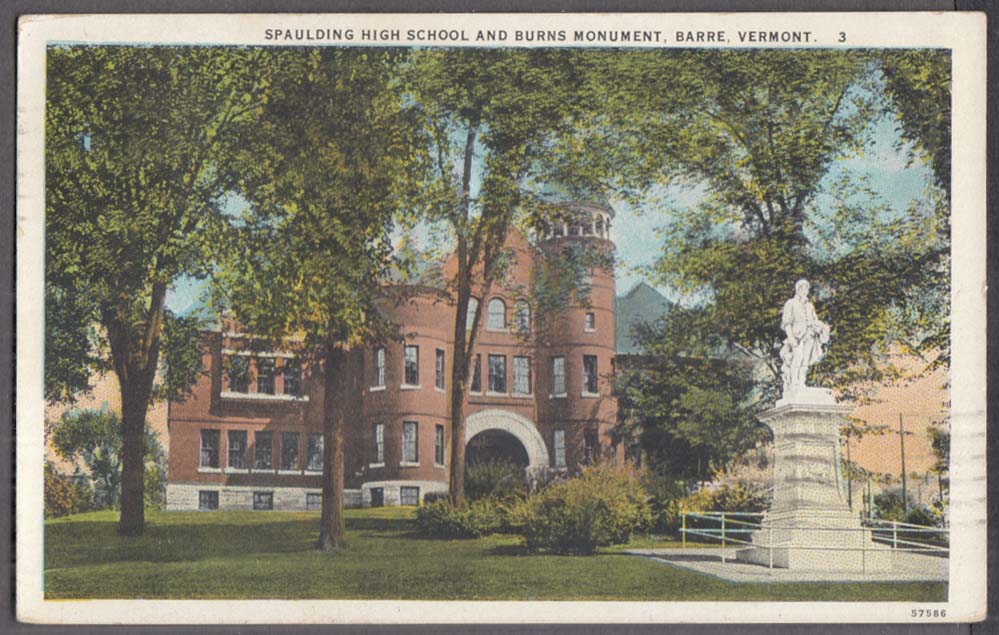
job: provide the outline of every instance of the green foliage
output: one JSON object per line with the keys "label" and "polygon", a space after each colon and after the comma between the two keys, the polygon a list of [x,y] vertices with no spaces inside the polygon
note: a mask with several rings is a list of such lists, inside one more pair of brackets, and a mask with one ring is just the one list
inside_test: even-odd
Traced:
{"label": "green foliage", "polygon": [[501,516],[496,503],[488,498],[467,502],[456,508],[448,499],[427,502],[417,510],[417,526],[420,533],[426,537],[450,539],[477,538],[494,532],[500,528]]}
{"label": "green foliage", "polygon": [[161,343],[163,383],[154,387],[154,398],[163,399],[179,402],[190,396],[192,388],[200,376],[208,373],[203,368],[202,351],[199,344],[201,340],[200,336],[204,323],[202,319],[196,315],[178,316],[168,309],[165,310]]}
{"label": "green foliage", "polygon": [[751,365],[743,354],[725,347],[723,340],[705,333],[705,312],[677,307],[661,320],[639,326],[634,335],[643,352],[639,363],[622,369],[615,378],[620,412],[616,435],[629,444],[632,454],[644,456],[643,462],[667,481],[691,481],[705,478],[724,465],[733,457],[756,444],[765,432],[754,418],[753,402],[755,385]]}
{"label": "green foliage", "polygon": [[[120,506],[121,486],[121,443],[122,425],[119,415],[108,411],[87,409],[78,411],[67,411],[58,422],[52,426],[52,445],[57,454],[68,461],[82,460],[87,469],[87,477],[93,485],[93,495],[92,508],[97,509],[116,509]],[[165,497],[165,474],[166,464],[165,453],[154,433],[147,427],[145,444],[146,448],[145,464],[146,484],[152,488],[146,494],[145,504],[155,507],[161,504]]]}
{"label": "green foliage", "polygon": [[471,464],[466,469],[465,493],[470,500],[491,499],[495,501],[516,498],[526,494],[528,487],[524,468],[508,461],[496,460],[498,461],[484,461]]}
{"label": "green foliage", "polygon": [[767,510],[769,506],[769,497],[765,490],[738,483],[727,483],[712,487],[703,487],[693,494],[685,498],[682,504],[683,508],[688,511],[757,512],[762,512]]}
{"label": "green foliage", "polygon": [[45,460],[44,471],[44,512],[46,518],[63,516],[71,514],[83,513],[92,509],[92,503],[93,493],[85,482],[81,479],[77,479],[60,471],[53,463]]}
{"label": "green foliage", "polygon": [[598,547],[626,543],[635,531],[649,527],[653,518],[646,502],[647,496],[636,473],[628,468],[617,468],[606,464],[585,468],[579,476],[551,485],[531,496],[516,508],[514,524],[521,528],[526,546],[532,553],[543,549],[563,554],[592,555]]}

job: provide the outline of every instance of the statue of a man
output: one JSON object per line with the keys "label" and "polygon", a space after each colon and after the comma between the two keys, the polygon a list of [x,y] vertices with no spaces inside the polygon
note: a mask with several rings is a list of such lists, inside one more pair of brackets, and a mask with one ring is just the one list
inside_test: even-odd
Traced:
{"label": "statue of a man", "polygon": [[781,325],[786,335],[780,354],[783,362],[782,371],[785,396],[793,388],[804,387],[809,367],[819,361],[824,353],[822,345],[828,342],[830,334],[830,326],[818,319],[813,305],[808,298],[810,286],[806,280],[802,279],[795,284],[795,295],[785,303],[782,314]]}

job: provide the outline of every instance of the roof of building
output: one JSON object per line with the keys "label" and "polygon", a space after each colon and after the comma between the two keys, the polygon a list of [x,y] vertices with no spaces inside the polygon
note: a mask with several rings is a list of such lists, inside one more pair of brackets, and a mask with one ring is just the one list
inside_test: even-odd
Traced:
{"label": "roof of building", "polygon": [[603,193],[590,188],[584,189],[550,182],[541,185],[537,194],[543,199],[553,202],[565,203],[570,202],[579,205],[603,208],[614,215],[614,210],[609,201]]}
{"label": "roof of building", "polygon": [[643,281],[637,283],[625,294],[616,298],[616,317],[615,346],[617,354],[638,354],[640,351],[633,338],[634,329],[638,324],[653,321],[665,315],[672,308],[672,303],[654,288]]}

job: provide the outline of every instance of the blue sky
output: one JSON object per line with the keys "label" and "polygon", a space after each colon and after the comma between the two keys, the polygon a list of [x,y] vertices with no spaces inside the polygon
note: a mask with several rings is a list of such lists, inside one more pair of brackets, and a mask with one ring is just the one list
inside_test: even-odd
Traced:
{"label": "blue sky", "polygon": [[[663,241],[659,230],[671,220],[673,211],[696,205],[704,195],[704,189],[696,187],[667,187],[655,202],[634,209],[619,201],[612,200],[616,214],[610,235],[617,246],[618,268],[616,274],[618,294],[623,294],[640,281],[646,280],[673,301],[678,299],[671,291],[652,280],[646,271],[662,253]],[[894,123],[885,116],[872,122],[873,143],[862,156],[849,157],[838,160],[826,178],[827,183],[833,182],[843,171],[867,178],[877,196],[885,201],[893,214],[903,213],[913,200],[924,196],[928,184],[932,182],[932,173],[928,165],[918,161],[910,165],[906,148],[898,148],[899,137]],[[199,307],[202,284],[190,279],[180,279],[167,294],[167,306],[175,312],[184,313]],[[240,203],[236,200],[229,203],[234,212]],[[824,204],[821,197],[816,204]]]}

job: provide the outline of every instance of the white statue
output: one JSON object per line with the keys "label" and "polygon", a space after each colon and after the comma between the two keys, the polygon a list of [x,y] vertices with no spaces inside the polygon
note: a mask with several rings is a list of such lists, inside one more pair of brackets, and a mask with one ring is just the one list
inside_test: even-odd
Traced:
{"label": "white statue", "polygon": [[823,345],[829,341],[830,333],[830,326],[818,319],[813,305],[808,299],[810,284],[804,278],[795,284],[795,295],[785,303],[782,314],[781,326],[787,336],[780,353],[783,362],[782,371],[785,396],[797,389],[805,387],[805,381],[809,367],[818,362],[824,354]]}

